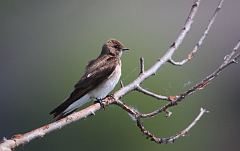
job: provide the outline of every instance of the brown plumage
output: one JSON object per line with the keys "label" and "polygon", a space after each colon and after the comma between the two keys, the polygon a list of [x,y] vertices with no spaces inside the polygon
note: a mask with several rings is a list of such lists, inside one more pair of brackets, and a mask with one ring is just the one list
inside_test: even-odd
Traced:
{"label": "brown plumage", "polygon": [[[108,93],[109,89],[111,89],[113,89],[119,79],[121,74],[121,62],[120,58],[123,50],[128,50],[128,49],[124,47],[122,43],[116,40],[112,39],[110,40],[109,40],[103,45],[101,53],[97,59],[90,61],[88,65],[87,64],[85,73],[74,87],[73,91],[70,95],[65,101],[52,111],[49,113],[51,114],[58,119],[59,119],[68,115],[75,111],[75,110],[83,104],[89,99],[93,99],[95,97],[105,97],[106,94],[101,94],[101,90],[104,93]],[[102,87],[103,83],[112,82],[108,80],[112,76],[111,80],[118,80],[112,84],[109,88],[103,88],[109,85],[105,85]],[[96,98],[99,99],[103,99],[101,98]],[[116,72],[120,72],[120,73],[116,73]],[[75,103],[76,105],[73,104]],[[72,105],[73,107],[70,106]]]}

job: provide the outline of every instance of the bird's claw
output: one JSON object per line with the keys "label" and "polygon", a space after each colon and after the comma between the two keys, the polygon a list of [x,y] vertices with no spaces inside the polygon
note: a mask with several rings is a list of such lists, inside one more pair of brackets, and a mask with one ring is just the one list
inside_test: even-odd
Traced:
{"label": "bird's claw", "polygon": [[99,103],[101,107],[105,110],[105,104],[103,103],[103,99],[99,98],[96,98],[96,101],[93,103]]}

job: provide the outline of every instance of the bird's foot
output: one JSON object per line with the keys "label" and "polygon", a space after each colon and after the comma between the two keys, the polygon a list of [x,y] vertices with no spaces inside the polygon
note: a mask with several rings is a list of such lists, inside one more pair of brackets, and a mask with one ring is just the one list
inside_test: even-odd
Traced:
{"label": "bird's foot", "polygon": [[103,103],[103,99],[101,98],[96,98],[96,101],[93,103],[99,103],[101,107],[105,110],[105,104]]}

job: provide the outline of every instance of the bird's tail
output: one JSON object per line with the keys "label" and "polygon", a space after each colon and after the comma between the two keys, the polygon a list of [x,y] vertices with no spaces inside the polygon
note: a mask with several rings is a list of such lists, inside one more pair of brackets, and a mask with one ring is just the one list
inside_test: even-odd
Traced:
{"label": "bird's tail", "polygon": [[75,111],[80,107],[89,101],[90,101],[90,98],[87,93],[86,95],[85,95],[79,99],[75,101],[72,101],[66,100],[61,104],[49,113],[52,115],[53,115],[55,120],[58,120],[65,117],[69,115]]}

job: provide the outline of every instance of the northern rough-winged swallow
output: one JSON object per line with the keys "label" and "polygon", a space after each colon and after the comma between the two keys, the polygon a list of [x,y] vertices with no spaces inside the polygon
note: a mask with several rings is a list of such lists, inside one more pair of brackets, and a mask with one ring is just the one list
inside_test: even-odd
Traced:
{"label": "northern rough-winged swallow", "polygon": [[93,99],[97,99],[99,101],[108,95],[114,88],[118,82],[120,78],[121,74],[121,62],[120,58],[123,51],[128,50],[128,48],[125,48],[123,44],[119,41],[114,39],[110,39],[102,46],[102,50],[100,55],[94,60],[90,61],[86,68],[85,74],[81,78],[75,86],[74,90],[68,98],[61,104],[49,113],[54,116],[56,120],[60,119],[72,113],[84,104]]}

